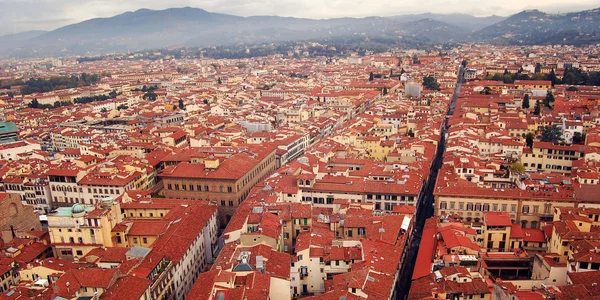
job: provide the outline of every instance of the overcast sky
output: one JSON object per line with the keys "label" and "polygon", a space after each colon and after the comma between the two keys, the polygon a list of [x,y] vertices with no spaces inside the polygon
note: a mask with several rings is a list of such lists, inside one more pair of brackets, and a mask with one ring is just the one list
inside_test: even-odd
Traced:
{"label": "overcast sky", "polygon": [[507,16],[525,9],[536,8],[549,13],[568,12],[600,7],[600,0],[434,0],[0,0],[0,35],[36,29],[51,30],[66,25],[97,17],[108,17],[125,12],[142,8],[159,9],[188,6],[200,8],[210,11],[244,16],[259,15],[271,15],[316,18],[384,16],[430,12],[435,13],[465,13],[479,16],[498,15]]}

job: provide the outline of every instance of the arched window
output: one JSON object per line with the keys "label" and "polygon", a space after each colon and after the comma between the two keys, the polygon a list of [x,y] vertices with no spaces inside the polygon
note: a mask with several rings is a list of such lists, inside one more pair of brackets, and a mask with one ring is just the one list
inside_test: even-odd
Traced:
{"label": "arched window", "polygon": [[522,228],[526,228],[528,221],[526,220],[522,220],[521,223]]}
{"label": "arched window", "polygon": [[306,180],[305,183],[306,186],[310,186],[310,180]]}
{"label": "arched window", "polygon": [[532,221],[531,224],[531,228],[537,228],[538,222],[536,221]]}

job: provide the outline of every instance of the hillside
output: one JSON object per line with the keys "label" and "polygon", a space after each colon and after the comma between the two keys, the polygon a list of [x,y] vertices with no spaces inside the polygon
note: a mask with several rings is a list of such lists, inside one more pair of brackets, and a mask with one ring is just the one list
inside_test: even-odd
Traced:
{"label": "hillside", "polygon": [[496,16],[496,15],[485,17],[477,17],[466,14],[439,14],[425,13],[423,14],[402,15],[398,16],[390,17],[392,19],[399,22],[405,22],[418,21],[424,19],[430,19],[445,23],[473,31],[481,30],[486,27],[497,23],[506,19],[506,17]]}
{"label": "hillside", "polygon": [[487,27],[473,34],[472,36],[474,40],[504,44],[585,44],[600,42],[600,8],[591,10],[557,15],[548,14],[537,10],[527,10],[514,15],[496,24]]}
{"label": "hillside", "polygon": [[[201,9],[186,7],[161,10],[140,9],[134,12],[129,12],[108,18],[97,18],[66,26],[30,39],[13,43],[14,48],[21,48],[18,54],[42,53],[47,54],[83,54],[141,50],[174,46],[197,46],[201,47],[242,43],[267,43],[271,42],[365,36],[369,38],[392,38],[397,40],[397,36],[411,36],[425,42],[441,42],[460,40],[467,36],[469,30],[429,18],[425,19],[401,21],[394,18],[371,17],[363,18],[343,18],[319,20],[270,16],[243,17],[209,12]],[[18,55],[14,50],[11,55]]]}
{"label": "hillside", "polygon": [[310,40],[321,41],[364,42],[375,41],[381,45],[398,45],[415,46],[454,42],[487,42],[501,44],[587,44],[600,42],[600,9],[557,15],[553,15],[535,10],[524,11],[508,18],[493,16],[480,18],[462,14],[424,14],[387,17],[341,18],[319,20],[300,18],[269,16],[242,17],[210,12],[196,8],[185,7],[162,10],[141,9],[133,12],[128,12],[108,18],[97,18],[70,25],[48,32],[32,32],[0,37],[0,55],[11,56],[56,55],[87,55],[181,46],[206,47],[211,46],[266,43]]}

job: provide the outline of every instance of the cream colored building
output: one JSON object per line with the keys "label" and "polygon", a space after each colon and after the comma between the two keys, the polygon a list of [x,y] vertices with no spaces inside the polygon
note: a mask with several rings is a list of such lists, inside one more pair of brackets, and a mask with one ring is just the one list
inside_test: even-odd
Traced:
{"label": "cream colored building", "polygon": [[48,228],[55,255],[61,259],[77,261],[93,249],[99,247],[112,247],[116,246],[111,238],[111,232],[115,225],[122,221],[122,216],[120,210],[120,203],[111,199],[113,198],[105,198],[102,203],[95,206],[87,206],[80,204],[76,204],[71,207],[62,207],[57,209],[56,212],[48,214]]}

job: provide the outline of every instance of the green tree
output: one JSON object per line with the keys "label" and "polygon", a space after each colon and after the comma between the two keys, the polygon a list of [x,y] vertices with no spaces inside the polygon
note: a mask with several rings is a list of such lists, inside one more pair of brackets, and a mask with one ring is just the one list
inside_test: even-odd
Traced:
{"label": "green tree", "polygon": [[432,76],[425,76],[423,79],[423,86],[430,90],[440,90],[440,86],[436,79]]}
{"label": "green tree", "polygon": [[560,127],[556,125],[551,125],[553,126],[544,126],[542,130],[541,137],[541,141],[546,142],[550,142],[554,143],[562,141],[562,131]]}
{"label": "green tree", "polygon": [[552,91],[549,90],[547,93],[546,97],[544,99],[544,105],[549,108],[552,106],[553,106],[555,99],[553,95]]}
{"label": "green tree", "polygon": [[541,112],[541,104],[539,100],[538,101],[537,99],[536,104],[534,108],[534,114],[539,116]]}
{"label": "green tree", "polygon": [[55,101],[54,106],[54,108],[57,108],[61,106],[61,102],[59,101]]}
{"label": "green tree", "polygon": [[527,94],[526,93],[523,99],[522,106],[523,109],[529,109],[530,107],[529,99],[529,95]]}
{"label": "green tree", "polygon": [[180,110],[185,110],[185,106],[183,101],[184,100],[180,99],[178,101],[178,106]]}
{"label": "green tree", "polygon": [[157,99],[157,94],[151,91],[148,91],[150,92],[146,92],[143,96],[143,99],[146,100],[146,99],[152,101],[158,100]]}
{"label": "green tree", "polygon": [[217,84],[221,85],[222,83],[222,81],[220,77],[219,77],[217,81]]}
{"label": "green tree", "polygon": [[578,88],[574,86],[571,86],[567,88],[567,91],[579,91],[579,90]]}
{"label": "green tree", "polygon": [[566,73],[563,77],[563,83],[566,84],[572,85],[577,84],[576,77],[574,72],[566,72]]}
{"label": "green tree", "polygon": [[118,95],[117,91],[116,90],[112,90],[109,94],[109,97],[112,99],[116,98]]}
{"label": "green tree", "polygon": [[534,138],[534,134],[530,132],[525,136],[526,140],[526,143],[527,147],[532,148],[533,148]]}
{"label": "green tree", "polygon": [[103,113],[107,113],[108,111],[106,107],[103,107],[100,112]]}
{"label": "green tree", "polygon": [[489,86],[487,86],[479,93],[481,94],[490,95],[492,90],[491,89]]}
{"label": "green tree", "polygon": [[464,59],[461,63],[462,67],[465,68],[466,68],[468,63],[466,59]]}
{"label": "green tree", "polygon": [[388,90],[387,87],[384,87],[382,93],[384,94],[382,95],[387,95],[388,94]]}
{"label": "green tree", "polygon": [[367,80],[372,81],[374,80],[374,76],[373,72],[370,72],[369,77],[370,78]]}
{"label": "green tree", "polygon": [[407,134],[409,136],[414,138],[415,135],[413,130],[412,128],[410,129],[409,130]]}
{"label": "green tree", "polygon": [[560,81],[557,77],[554,70],[553,68],[548,76],[548,80],[550,80],[551,81],[553,85],[561,83],[560,82]]}
{"label": "green tree", "polygon": [[34,98],[28,105],[28,107],[33,108],[38,108],[39,104],[38,100],[36,99],[38,98]]}
{"label": "green tree", "polygon": [[415,54],[414,54],[412,58],[413,62],[413,64],[418,64],[420,63],[419,60],[418,56]]}
{"label": "green tree", "polygon": [[585,136],[579,132],[575,132],[573,137],[572,142],[574,144],[583,144],[585,141]]}
{"label": "green tree", "polygon": [[122,104],[118,106],[117,109],[118,110],[120,111],[121,110],[130,108],[125,104]]}
{"label": "green tree", "polygon": [[207,99],[203,99],[203,103],[206,104],[208,104],[209,103]]}
{"label": "green tree", "polygon": [[516,162],[517,163],[513,163],[510,167],[511,173],[516,174],[522,174],[525,172],[525,168],[524,168],[523,164]]}

